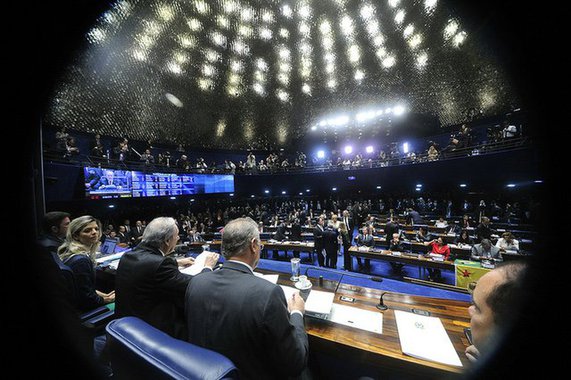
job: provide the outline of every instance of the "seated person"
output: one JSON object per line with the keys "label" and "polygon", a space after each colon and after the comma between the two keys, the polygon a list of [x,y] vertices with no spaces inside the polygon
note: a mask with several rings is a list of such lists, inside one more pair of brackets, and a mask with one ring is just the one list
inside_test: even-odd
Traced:
{"label": "seated person", "polygon": [[418,242],[422,242],[423,243],[432,240],[431,236],[426,230],[424,227],[419,227],[419,228],[416,232],[415,236],[415,240]]}
{"label": "seated person", "polygon": [[482,239],[481,243],[477,244],[472,247],[471,258],[473,260],[479,261],[484,260],[490,260],[501,261],[503,260],[500,251],[498,247],[492,245],[491,241],[488,239]]}
{"label": "seated person", "polygon": [[463,229],[460,234],[455,240],[454,242],[458,247],[462,247],[462,245],[473,245],[474,243],[473,239],[470,237],[468,231],[465,229]]}
{"label": "seated person", "polygon": [[[437,237],[439,238],[433,240],[429,242],[425,242],[424,245],[432,247],[428,254],[437,254],[443,256],[444,260],[448,260],[450,256],[450,249],[448,245],[443,241],[442,237]],[[440,269],[427,268],[429,275],[429,280],[433,280],[440,281],[442,278]]]}
{"label": "seated person", "polygon": [[101,244],[100,240],[102,234],[100,221],[91,216],[87,215],[74,218],[69,225],[65,240],[58,249],[58,254],[61,260],[73,271],[77,288],[77,303],[79,311],[84,312],[91,310],[103,305],[114,302],[115,298],[115,292],[104,293],[96,289],[96,283],[95,270],[96,262],[95,258]]}
{"label": "seated person", "polygon": [[473,303],[469,308],[470,322],[473,344],[465,349],[465,353],[470,362],[476,362],[482,355],[497,354],[495,347],[499,338],[514,321],[521,319],[521,304],[525,293],[522,289],[527,268],[525,263],[521,261],[512,261],[500,265],[483,276],[479,279],[472,295]]}
{"label": "seated person", "polygon": [[[389,243],[389,251],[403,252],[405,251],[404,246],[403,246],[401,241],[400,240],[400,233],[392,233],[392,238]],[[397,273],[402,274],[402,269],[404,265],[403,263],[390,262],[390,264],[394,272]]]}
{"label": "seated person", "polygon": [[[369,247],[374,247],[374,240],[372,234],[371,234],[368,225],[362,227],[362,232],[358,234],[355,238],[355,242],[358,247],[364,246]],[[361,258],[357,256],[358,269],[361,270],[363,267],[362,263]],[[365,268],[370,268],[370,259],[364,259],[365,263]]]}
{"label": "seated person", "polygon": [[119,190],[126,189],[128,186],[124,179],[125,178],[119,178],[116,174],[114,170],[109,169],[104,171],[104,175],[100,178],[99,182],[94,185],[93,188],[95,190]]}
{"label": "seated person", "polygon": [[448,227],[448,224],[446,220],[445,221],[443,217],[440,217],[438,221],[435,223],[435,227],[440,228],[444,228]]}
{"label": "seated person", "polygon": [[446,230],[445,233],[449,235],[458,235],[460,234],[462,229],[460,226],[458,221],[453,222],[455,223],[449,225]]}
{"label": "seated person", "polygon": [[519,252],[519,241],[515,239],[512,233],[510,232],[504,232],[501,237],[496,243],[496,247],[500,248],[500,252],[513,251]]}

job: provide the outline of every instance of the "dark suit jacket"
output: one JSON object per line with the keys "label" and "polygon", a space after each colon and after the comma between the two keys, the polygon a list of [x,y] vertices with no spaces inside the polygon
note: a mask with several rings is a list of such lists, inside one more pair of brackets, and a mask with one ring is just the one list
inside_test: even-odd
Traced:
{"label": "dark suit jacket", "polygon": [[174,258],[168,256],[164,257],[159,250],[141,243],[133,250],[124,254],[120,260],[116,275],[116,290],[115,311],[118,317],[129,316],[136,316],[168,334],[179,339],[186,339],[187,333],[184,318],[184,294],[192,276],[181,273]]}
{"label": "dark suit jacket", "polygon": [[298,375],[306,367],[308,358],[308,339],[304,326],[303,317],[296,313],[290,316],[283,291],[279,286],[256,276],[245,266],[239,263],[226,261],[220,270],[195,276],[187,288],[185,310],[189,333],[188,340],[192,343],[220,352],[233,361],[240,371],[241,379],[278,379]]}
{"label": "dark suit jacket", "polygon": [[319,226],[314,227],[313,231],[314,241],[314,246],[316,250],[319,254],[320,253],[320,249],[323,249],[323,231],[324,231],[323,227]]}

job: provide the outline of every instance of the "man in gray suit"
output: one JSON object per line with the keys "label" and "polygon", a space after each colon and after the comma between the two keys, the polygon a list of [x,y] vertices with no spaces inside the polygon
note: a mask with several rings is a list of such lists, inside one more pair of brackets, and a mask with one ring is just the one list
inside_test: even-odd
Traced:
{"label": "man in gray suit", "polygon": [[308,357],[308,338],[305,330],[303,316],[305,304],[298,292],[287,300],[282,289],[277,285],[253,274],[259,260],[262,247],[257,225],[251,218],[238,218],[228,223],[223,229],[221,249],[226,261],[221,269],[210,273],[203,273],[194,277],[187,287],[185,311],[190,342],[218,352],[228,357],[239,368],[241,379],[277,379],[298,376],[306,369]]}
{"label": "man in gray suit", "polygon": [[490,240],[486,239],[482,239],[481,243],[477,244],[472,247],[471,258],[473,260],[489,260],[493,259],[497,261],[502,261],[502,257],[499,248],[493,245]]}

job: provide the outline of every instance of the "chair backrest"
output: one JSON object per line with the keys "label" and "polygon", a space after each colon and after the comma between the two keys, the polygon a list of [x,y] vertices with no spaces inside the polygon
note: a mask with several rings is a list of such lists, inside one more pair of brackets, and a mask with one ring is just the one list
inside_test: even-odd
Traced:
{"label": "chair backrest", "polygon": [[79,293],[75,279],[75,276],[71,268],[62,261],[56,252],[51,252],[54,261],[57,265],[59,269],[69,294],[70,300],[74,306],[77,306],[78,300],[78,295]]}
{"label": "chair backrest", "polygon": [[238,371],[235,365],[227,358],[221,354],[172,337],[136,317],[129,316],[111,321],[106,327],[107,335],[107,347],[114,375],[119,379],[198,379],[203,380],[238,379]]}

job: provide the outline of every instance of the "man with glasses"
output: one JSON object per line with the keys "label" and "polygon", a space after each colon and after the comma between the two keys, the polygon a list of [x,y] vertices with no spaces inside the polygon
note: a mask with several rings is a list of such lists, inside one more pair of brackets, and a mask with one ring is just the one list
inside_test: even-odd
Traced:
{"label": "man with glasses", "polygon": [[287,300],[281,287],[255,275],[253,271],[258,264],[263,247],[256,222],[249,218],[237,218],[228,223],[223,229],[221,249],[225,259],[223,267],[219,270],[197,276],[189,283],[186,294],[186,319],[189,332],[188,339],[191,343],[216,351],[228,357],[240,370],[241,378],[252,379],[281,379],[299,375],[305,370],[308,358],[308,339],[304,326],[303,314],[305,309],[305,304],[298,291]]}

